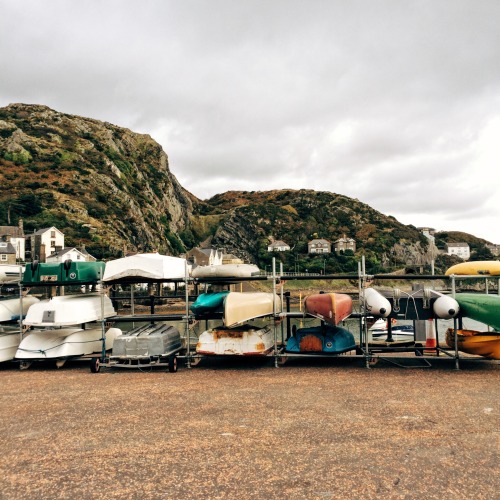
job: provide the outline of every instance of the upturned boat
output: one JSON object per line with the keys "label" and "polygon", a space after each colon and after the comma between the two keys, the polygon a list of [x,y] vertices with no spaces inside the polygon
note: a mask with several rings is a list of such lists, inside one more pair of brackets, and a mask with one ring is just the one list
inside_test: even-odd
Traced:
{"label": "upturned boat", "polygon": [[238,278],[246,278],[259,275],[261,270],[256,265],[250,264],[221,264],[217,265],[198,266],[192,270],[191,275],[194,278]]}
{"label": "upturned boat", "polygon": [[186,259],[177,257],[167,256],[156,253],[143,253],[108,261],[105,268],[103,282],[131,282],[173,280],[177,280],[184,279],[186,275]]}
{"label": "upturned boat", "polygon": [[496,260],[490,261],[469,261],[456,264],[452,266],[446,270],[445,275],[449,276],[452,275],[493,275],[495,276],[500,275],[500,261]]}
{"label": "upturned boat", "polygon": [[103,342],[106,351],[111,349],[115,338],[123,332],[117,328],[105,328],[104,335],[102,321],[116,314],[108,296],[95,294],[82,295],[60,296],[33,304],[29,309],[23,322],[24,325],[30,328],[25,334],[15,354],[15,358],[23,362],[26,368],[30,362],[50,359],[55,360],[58,367],[62,366],[67,359],[80,357],[102,352]]}
{"label": "upturned boat", "polygon": [[[462,329],[457,331],[457,347],[459,351],[482,356],[491,359],[500,359],[500,332],[483,332],[472,330],[466,330]],[[445,338],[448,346],[453,349],[455,348],[455,330],[452,328],[447,329]]]}
{"label": "upturned boat", "polygon": [[0,326],[0,362],[4,362],[13,360],[18,347],[20,342],[21,335],[19,327],[13,326]]}
{"label": "upturned boat", "polygon": [[190,307],[191,312],[197,317],[201,317],[212,314],[217,313],[223,313],[224,309],[224,302],[227,296],[231,292],[227,291],[222,291],[220,292],[212,292],[204,293],[199,295],[196,300]]}
{"label": "upturned boat", "polygon": [[470,318],[490,326],[496,331],[500,331],[500,295],[479,293],[456,293],[455,298],[459,305],[461,310],[461,316]]}
{"label": "upturned boat", "polygon": [[352,312],[352,299],[349,295],[341,293],[324,293],[322,294],[314,294],[309,296],[304,299],[304,305],[305,313],[309,315],[320,319],[334,326],[337,325],[348,317]]}
{"label": "upturned boat", "polygon": [[0,283],[9,283],[19,281],[22,277],[22,267],[18,265],[8,264],[0,264]]}
{"label": "upturned boat", "polygon": [[272,315],[281,312],[281,302],[280,298],[277,294],[265,292],[231,292],[225,297],[224,304],[224,325],[227,327],[232,327],[236,325],[244,323],[252,319]]}
{"label": "upturned boat", "polygon": [[21,297],[5,297],[0,299],[0,323],[4,323],[17,321],[25,316],[29,308],[35,303],[39,302],[39,298],[29,295]]}
{"label": "upturned boat", "polygon": [[320,326],[297,329],[293,336],[288,339],[286,345],[285,351],[295,353],[309,353],[340,354],[357,349],[354,337],[351,332],[341,327],[324,324]]}
{"label": "upturned boat", "polygon": [[205,331],[199,336],[196,348],[197,354],[210,355],[228,355],[251,356],[260,356],[268,354],[273,348],[274,344],[274,338],[272,330],[267,326],[260,327],[249,324],[229,327],[221,326],[215,327]]}

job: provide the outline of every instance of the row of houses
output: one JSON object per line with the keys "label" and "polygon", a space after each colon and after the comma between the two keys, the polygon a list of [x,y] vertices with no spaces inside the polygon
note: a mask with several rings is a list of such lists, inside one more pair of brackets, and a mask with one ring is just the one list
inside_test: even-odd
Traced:
{"label": "row of houses", "polygon": [[[65,247],[64,234],[55,227],[43,228],[25,236],[22,219],[17,226],[0,226],[0,264],[14,264],[31,260],[38,260],[42,262],[63,262],[69,259],[73,261],[96,261],[84,248]],[[202,265],[233,264],[244,263],[241,259],[231,254],[226,254],[222,250],[210,248],[194,248],[186,253],[186,258],[193,266]],[[445,245],[444,253],[466,260],[470,259],[470,247],[466,242],[458,243],[449,243]],[[332,244],[328,239],[318,238],[308,241],[308,254],[326,254],[332,252]],[[337,253],[348,251],[356,252],[356,240],[344,236],[333,242],[333,250]],[[282,252],[291,251],[291,247],[284,240],[276,240],[268,245],[268,252]],[[434,245],[435,241],[434,234],[435,230],[431,228],[418,228]],[[486,245],[494,256],[500,256],[500,245]]]}
{"label": "row of houses", "polygon": [[[313,254],[331,253],[332,249],[332,243],[328,240],[320,238],[321,239],[313,239],[308,242],[308,253]],[[338,253],[350,250],[354,253],[356,250],[356,243],[354,239],[348,238],[345,236],[333,242],[333,250]],[[278,240],[271,243],[268,247],[268,252],[281,252],[290,251],[291,247],[282,240]]]}

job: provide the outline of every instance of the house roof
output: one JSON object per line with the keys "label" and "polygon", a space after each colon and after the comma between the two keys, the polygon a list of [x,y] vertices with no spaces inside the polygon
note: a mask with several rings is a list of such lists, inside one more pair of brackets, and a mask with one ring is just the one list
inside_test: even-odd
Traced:
{"label": "house roof", "polygon": [[62,234],[62,232],[55,227],[53,226],[51,227],[49,227],[38,230],[33,233],[35,235],[41,235],[51,230],[55,230]]}
{"label": "house roof", "polygon": [[269,246],[274,246],[272,247],[279,246],[290,246],[287,243],[282,240],[278,240],[274,242]]}
{"label": "house roof", "polygon": [[309,241],[309,244],[316,243],[325,243],[330,244],[330,241],[329,241],[325,239],[314,239]]}
{"label": "house roof", "polygon": [[14,254],[17,252],[16,251],[13,245],[9,242],[0,242],[0,254]]}
{"label": "house roof", "polygon": [[0,226],[0,236],[9,235],[9,236],[18,237],[24,237],[24,231],[18,226]]}
{"label": "house roof", "polygon": [[460,243],[446,243],[446,246],[449,247],[469,247],[468,243],[462,242]]}

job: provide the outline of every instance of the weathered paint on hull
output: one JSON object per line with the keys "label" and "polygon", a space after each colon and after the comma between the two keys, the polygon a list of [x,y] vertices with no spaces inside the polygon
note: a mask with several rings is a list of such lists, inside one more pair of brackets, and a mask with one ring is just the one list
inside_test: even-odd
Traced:
{"label": "weathered paint on hull", "polygon": [[335,326],[348,317],[352,312],[352,299],[349,295],[340,293],[326,293],[322,294],[314,294],[305,298],[304,303],[305,312],[310,315],[318,318],[330,324]]}
{"label": "weathered paint on hull", "polygon": [[356,345],[354,337],[349,331],[343,328],[326,325],[315,327],[298,329],[292,337],[287,341],[286,348],[286,352],[339,354],[356,349]]}
{"label": "weathered paint on hull", "polygon": [[256,328],[250,325],[244,325],[234,328],[218,327],[205,331],[200,336],[196,348],[197,354],[210,355],[229,355],[252,356],[260,356],[268,354],[274,348],[274,337],[271,330],[267,327],[261,328]]}

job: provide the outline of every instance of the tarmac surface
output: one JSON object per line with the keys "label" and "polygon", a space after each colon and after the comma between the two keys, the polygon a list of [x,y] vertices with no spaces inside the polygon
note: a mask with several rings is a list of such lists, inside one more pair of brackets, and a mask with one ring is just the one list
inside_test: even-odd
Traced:
{"label": "tarmac surface", "polygon": [[[499,498],[499,395],[500,365],[494,361],[461,360],[459,371],[451,358],[432,359],[430,368],[402,368],[381,360],[375,367],[367,369],[362,358],[340,357],[329,359],[293,359],[276,369],[272,359],[206,359],[189,370],[182,361],[177,372],[104,369],[98,374],[90,373],[88,362],[74,361],[59,369],[41,364],[21,371],[15,363],[0,366],[1,499],[34,498],[246,498],[322,499],[327,498],[463,498],[486,499]],[[422,362],[414,357],[404,360],[410,367]]]}

